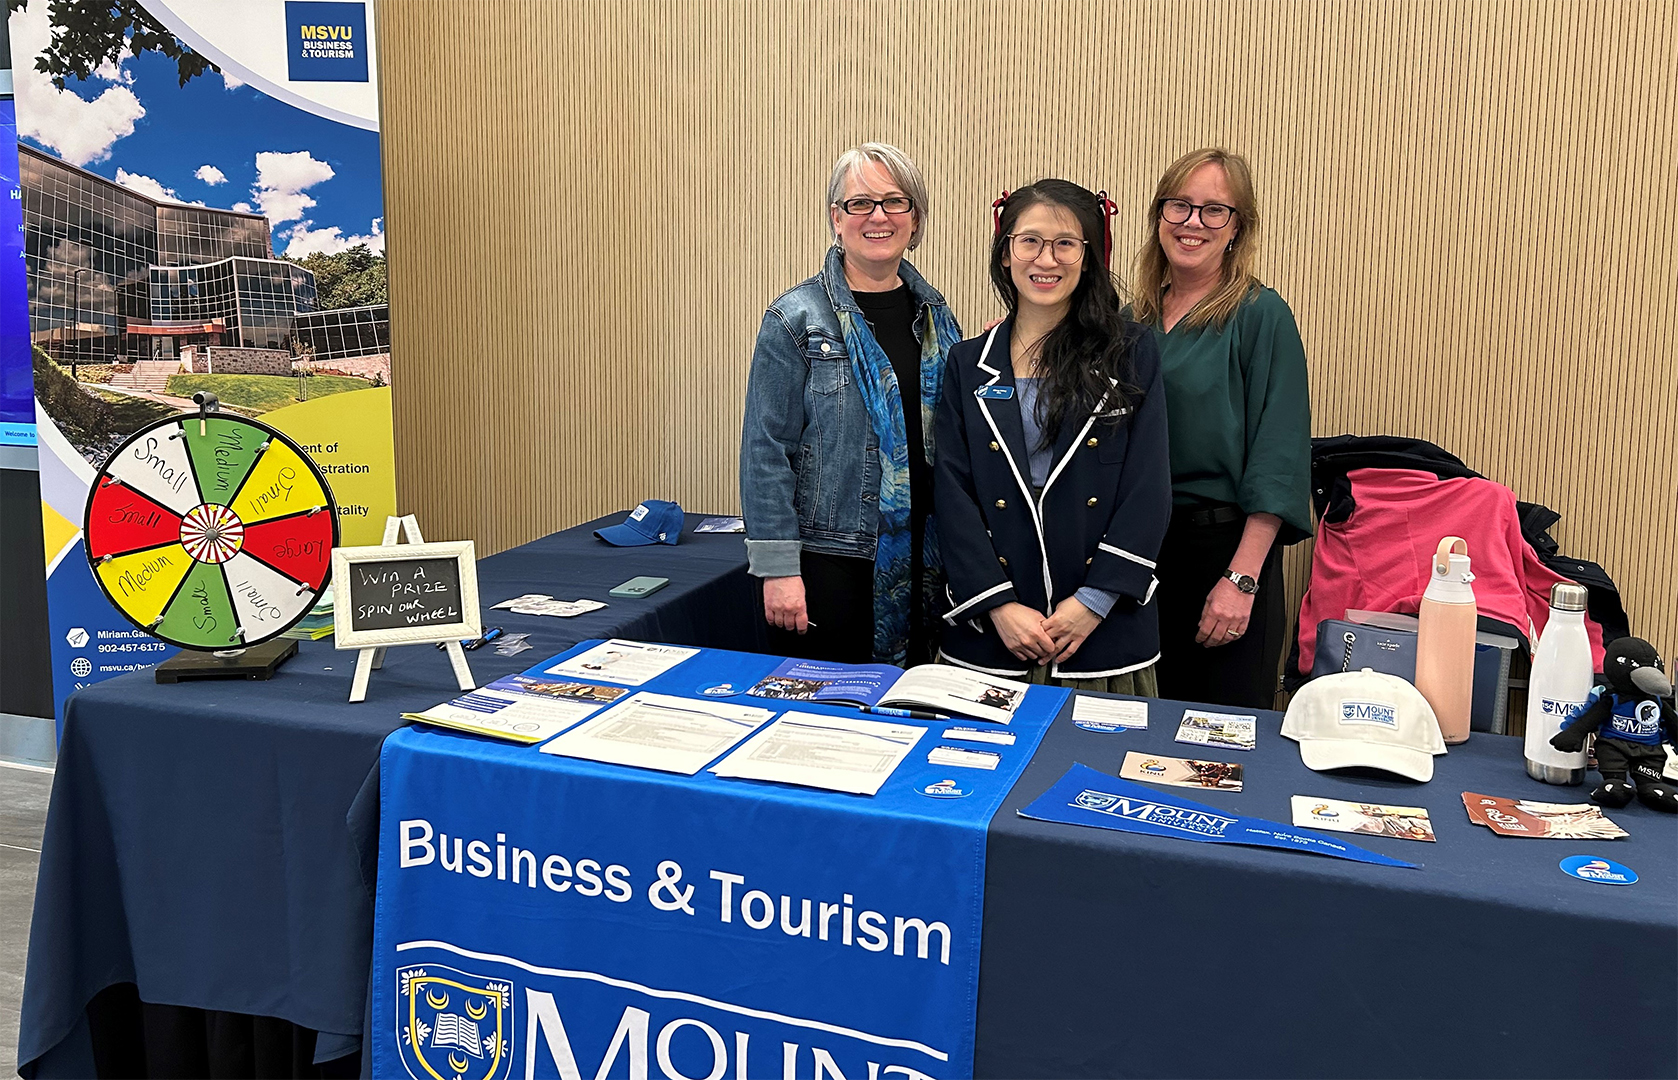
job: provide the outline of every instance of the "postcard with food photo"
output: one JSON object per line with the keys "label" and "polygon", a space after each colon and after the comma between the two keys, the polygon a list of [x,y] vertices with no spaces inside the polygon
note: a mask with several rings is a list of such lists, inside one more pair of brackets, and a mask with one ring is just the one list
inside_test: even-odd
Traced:
{"label": "postcard with food photo", "polygon": [[1237,792],[1242,790],[1243,766],[1231,763],[1185,759],[1130,751],[1125,756],[1119,775],[1124,779],[1176,786]]}

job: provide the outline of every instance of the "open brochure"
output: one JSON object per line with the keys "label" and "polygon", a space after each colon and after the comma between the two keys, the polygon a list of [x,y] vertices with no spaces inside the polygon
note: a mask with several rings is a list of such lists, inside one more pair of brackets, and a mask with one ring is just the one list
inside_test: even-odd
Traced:
{"label": "open brochure", "polygon": [[948,665],[919,665],[906,671],[887,664],[851,665],[788,659],[746,693],[752,696],[777,700],[822,702],[872,708],[912,709],[1009,724],[1029,685]]}

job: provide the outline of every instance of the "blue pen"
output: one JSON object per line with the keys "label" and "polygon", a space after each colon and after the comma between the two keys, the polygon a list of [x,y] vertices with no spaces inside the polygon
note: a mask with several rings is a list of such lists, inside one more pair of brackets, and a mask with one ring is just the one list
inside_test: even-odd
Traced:
{"label": "blue pen", "polygon": [[[463,639],[459,642],[463,649],[470,651],[478,648],[485,644],[494,640],[501,636],[505,631],[502,627],[492,627],[487,629],[478,637],[474,639]],[[437,643],[436,648],[440,650],[444,649],[447,643]]]}
{"label": "blue pen", "polygon": [[926,711],[873,706],[864,706],[863,711],[867,713],[928,721],[945,721],[954,717]]}

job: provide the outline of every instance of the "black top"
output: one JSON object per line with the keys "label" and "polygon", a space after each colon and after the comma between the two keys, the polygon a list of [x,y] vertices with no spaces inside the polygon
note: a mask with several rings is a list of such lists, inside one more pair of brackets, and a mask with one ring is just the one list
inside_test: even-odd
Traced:
{"label": "black top", "polygon": [[912,530],[917,564],[925,519],[932,508],[932,470],[925,460],[923,426],[920,398],[921,370],[921,344],[913,332],[917,312],[916,301],[906,283],[888,292],[852,292],[875,338],[891,363],[899,384],[908,448]]}
{"label": "black top", "polygon": [[921,344],[913,332],[918,304],[907,283],[887,292],[852,292],[875,338],[889,360],[898,380],[907,442],[911,520],[911,599],[909,665],[926,661],[928,651],[927,634],[924,628],[922,551],[926,520],[933,506],[933,471],[926,461],[920,393],[921,375]]}

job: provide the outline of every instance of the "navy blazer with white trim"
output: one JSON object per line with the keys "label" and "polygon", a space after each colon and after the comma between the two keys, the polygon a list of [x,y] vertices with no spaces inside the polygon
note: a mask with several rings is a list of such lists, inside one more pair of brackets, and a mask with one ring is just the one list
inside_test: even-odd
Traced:
{"label": "navy blazer with white trim", "polygon": [[[939,539],[951,603],[942,648],[946,660],[1004,676],[1028,674],[1029,667],[1008,652],[985,613],[1007,602],[1019,602],[1047,614],[1083,585],[1120,595],[1117,604],[1072,657],[1051,671],[1056,677],[1093,678],[1121,674],[1144,667],[1158,658],[1159,641],[1153,570],[1171,513],[1171,481],[1165,400],[1157,344],[1138,326],[1131,350],[1134,378],[1144,394],[1128,408],[1117,405],[1114,393],[1091,416],[1063,423],[1053,449],[1053,463],[1039,503],[1032,496],[1028,455],[1010,358],[1011,318],[981,337],[962,341],[951,350],[936,425],[935,505]],[[1004,388],[1008,397],[977,396],[981,388]]]}

